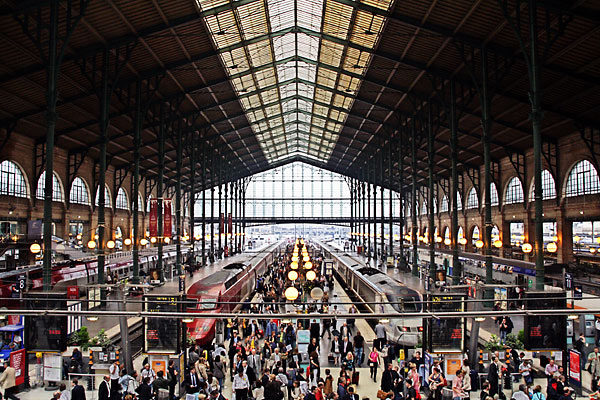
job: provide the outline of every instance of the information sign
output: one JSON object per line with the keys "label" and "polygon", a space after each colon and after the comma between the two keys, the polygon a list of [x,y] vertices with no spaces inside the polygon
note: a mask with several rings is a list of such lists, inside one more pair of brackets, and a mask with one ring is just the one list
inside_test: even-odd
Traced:
{"label": "information sign", "polygon": [[582,388],[581,365],[581,354],[577,351],[573,349],[569,349],[569,384],[580,396],[582,393]]}
{"label": "information sign", "polygon": [[[540,350],[548,351],[551,350],[557,350],[562,351],[566,346],[566,315],[537,315],[527,314],[524,319],[525,343],[526,349],[531,351]],[[538,310],[566,309],[566,301],[565,292],[526,292],[525,295],[527,309]]]}
{"label": "information sign", "polygon": [[[459,317],[449,318],[431,319],[428,321],[429,327],[428,331],[429,335],[429,350],[434,353],[462,352],[464,347],[464,318]],[[443,294],[441,295],[430,295],[430,308],[432,313],[455,312],[462,312],[464,309],[464,294]]]}
{"label": "information sign", "polygon": [[10,366],[15,369],[15,382],[17,386],[23,384],[24,382],[26,372],[26,368],[25,364],[26,360],[26,353],[25,349],[21,349],[10,353],[9,360],[10,358]]}
{"label": "information sign", "polygon": [[[180,349],[180,328],[181,322],[176,318],[158,318],[146,317],[144,326],[145,346],[145,351],[148,352],[154,351],[174,353],[179,353]],[[144,297],[145,311],[150,312],[175,313],[180,311],[180,296],[163,296],[147,295]]]}

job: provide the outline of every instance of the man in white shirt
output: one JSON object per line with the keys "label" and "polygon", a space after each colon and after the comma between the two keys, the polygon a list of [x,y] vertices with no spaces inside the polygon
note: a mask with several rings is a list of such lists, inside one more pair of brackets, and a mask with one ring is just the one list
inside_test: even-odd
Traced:
{"label": "man in white shirt", "polygon": [[117,391],[118,393],[119,384],[118,384],[120,376],[119,375],[120,369],[119,365],[117,361],[115,361],[110,365],[109,370],[109,374],[111,382],[110,384],[111,390],[111,397],[115,397],[115,393],[113,392]]}
{"label": "man in white shirt", "polygon": [[527,388],[525,384],[520,384],[519,387],[519,391],[513,393],[512,398],[516,400],[530,400],[528,395],[526,393]]}
{"label": "man in white shirt", "polygon": [[141,375],[142,381],[147,377],[148,377],[150,381],[148,383],[150,386],[153,383],[156,377],[156,376],[155,372],[151,369],[149,364],[146,364],[141,372]]}
{"label": "man in white shirt", "polygon": [[378,351],[381,351],[383,345],[384,345],[386,337],[386,332],[385,327],[381,322],[377,322],[379,323],[375,326],[375,333],[377,337],[377,342],[376,346],[375,346]]}
{"label": "man in white shirt", "polygon": [[239,369],[238,374],[234,376],[233,383],[233,389],[235,393],[235,400],[248,400],[248,391],[250,387],[248,377],[244,374],[243,369]]}
{"label": "man in white shirt", "polygon": [[519,367],[519,373],[522,375],[526,385],[529,387],[533,384],[533,379],[531,375],[531,370],[532,368],[529,360],[523,360],[523,361]]}

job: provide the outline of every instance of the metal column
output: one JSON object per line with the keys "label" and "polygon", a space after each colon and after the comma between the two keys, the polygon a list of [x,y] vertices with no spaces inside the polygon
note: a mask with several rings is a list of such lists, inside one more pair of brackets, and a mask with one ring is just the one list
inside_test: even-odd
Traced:
{"label": "metal column", "polygon": [[[482,127],[482,132],[484,167],[484,203],[485,207],[484,214],[484,249],[486,273],[486,284],[493,284],[493,279],[492,248],[491,235],[493,225],[492,221],[491,198],[490,188],[491,184],[490,155],[490,129],[491,125],[490,108],[488,89],[487,66],[487,53],[485,47],[481,48],[482,64],[481,101],[482,105],[481,109],[482,115],[481,121]],[[492,288],[486,288],[485,298],[490,300],[494,296]]]}
{"label": "metal column", "polygon": [[370,173],[370,165],[367,165],[367,180],[366,184],[367,196],[367,218],[366,222],[367,232],[367,245],[368,257],[371,258],[371,219],[371,196]]}
{"label": "metal column", "polygon": [[393,210],[392,175],[393,177],[392,171],[393,161],[392,142],[390,138],[389,148],[388,167],[389,204],[388,206],[389,218],[388,222],[389,238],[389,256],[394,257],[393,232]]}
{"label": "metal column", "polygon": [[455,82],[451,80],[450,110],[451,128],[451,136],[450,140],[451,152],[451,175],[452,179],[451,190],[452,207],[451,224],[451,242],[452,256],[453,278],[453,284],[458,284],[460,280],[461,274],[459,263],[458,254],[458,211],[457,196],[458,190],[457,149],[458,145],[457,140],[456,103]]}
{"label": "metal column", "polygon": [[132,257],[133,267],[133,274],[132,283],[139,283],[139,246],[138,242],[139,238],[139,208],[138,204],[139,190],[139,177],[141,129],[143,120],[141,105],[141,89],[142,83],[140,79],[137,82],[136,88],[134,128],[134,156],[133,187],[134,189],[132,194],[133,208],[133,228],[134,232]]}
{"label": "metal column", "polygon": [[404,194],[403,190],[404,178],[403,172],[404,168],[404,156],[403,145],[401,140],[401,136],[399,136],[398,145],[398,166],[399,172],[398,176],[399,196],[399,214],[400,218],[399,231],[399,249],[400,253],[399,268],[403,269],[406,267],[404,253],[404,235],[405,213]]}
{"label": "metal column", "polygon": [[540,66],[538,58],[537,0],[529,0],[530,49],[529,69],[530,85],[530,100],[532,108],[530,118],[532,122],[534,158],[534,194],[535,216],[535,241],[534,245],[536,277],[535,278],[535,286],[537,290],[543,291],[545,277],[543,245],[543,204],[542,181],[542,148],[541,125],[543,114],[541,99],[541,91],[539,87],[540,77]]}
{"label": "metal column", "polygon": [[[163,255],[164,229],[163,214],[164,170],[165,164],[164,160],[165,146],[165,132],[166,126],[164,105],[161,103],[160,112],[160,122],[158,136],[158,166],[157,189],[157,217],[158,233],[158,254],[157,267],[159,274],[159,278],[162,282],[164,278]],[[138,240],[134,240],[134,243],[138,244]]]}
{"label": "metal column", "polygon": [[417,195],[417,175],[416,168],[417,170],[416,149],[416,116],[413,116],[412,125],[411,152],[412,183],[411,207],[412,213],[411,211],[412,228],[411,232],[412,246],[412,276],[419,276],[418,265],[418,259],[417,246],[418,242],[417,231],[417,203],[416,199]]}
{"label": "metal column", "polygon": [[204,139],[201,143],[202,145],[202,162],[201,166],[202,170],[202,225],[201,233],[202,237],[202,267],[206,266],[206,188],[206,149]]}
{"label": "metal column", "polygon": [[380,241],[381,255],[381,261],[382,266],[385,262],[385,237],[384,230],[385,226],[384,205],[384,188],[383,184],[384,180],[384,159],[382,151],[380,161],[380,183],[381,181],[380,190],[381,190],[380,197],[380,209],[381,214],[380,223],[381,237]]}
{"label": "metal column", "polygon": [[428,192],[428,236],[427,236],[429,247],[429,261],[430,265],[429,270],[430,270],[429,275],[435,278],[436,273],[435,254],[435,239],[434,234],[435,230],[434,221],[434,170],[435,165],[434,160],[434,137],[432,116],[431,101],[429,101],[428,114],[428,167],[429,171]]}
{"label": "metal column", "polygon": [[375,267],[377,264],[378,256],[377,233],[377,209],[377,184],[376,186],[377,178],[377,163],[374,158],[373,173],[373,232],[373,256]]}
{"label": "metal column", "polygon": [[190,210],[189,214],[190,218],[189,229],[189,234],[191,246],[191,257],[190,264],[195,261],[195,240],[194,229],[195,221],[194,223],[195,215],[195,203],[196,163],[197,159],[196,150],[196,140],[194,137],[195,130],[191,129],[191,138],[190,143],[191,147],[190,156],[190,172],[189,209]]}
{"label": "metal column", "polygon": [[219,158],[219,174],[218,185],[219,183],[218,194],[219,203],[218,208],[218,230],[219,234],[218,239],[218,244],[219,260],[222,256],[223,252],[222,240],[224,232],[223,233],[224,221],[224,217],[222,211],[222,195],[223,175],[222,160],[223,159]]}
{"label": "metal column", "polygon": [[176,164],[177,175],[176,188],[176,233],[177,237],[176,244],[176,267],[177,275],[182,275],[183,271],[182,266],[181,241],[182,237],[181,208],[182,168],[182,151],[183,147],[182,128],[183,121],[181,119],[178,124],[177,133]]}

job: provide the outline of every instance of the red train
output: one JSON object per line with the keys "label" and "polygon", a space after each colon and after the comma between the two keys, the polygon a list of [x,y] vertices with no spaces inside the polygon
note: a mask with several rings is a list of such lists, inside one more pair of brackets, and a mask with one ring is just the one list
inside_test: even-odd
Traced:
{"label": "red train", "polygon": [[[51,282],[55,290],[66,291],[66,286],[75,286],[79,285],[83,286],[96,283],[97,271],[97,260],[95,257],[90,259],[68,261],[56,264],[52,268]],[[41,289],[43,285],[43,274],[42,267],[38,265],[0,273],[0,297],[5,298],[11,297],[19,277],[23,276],[27,277],[27,289]],[[108,259],[105,264],[106,270],[120,277],[131,275],[133,268],[133,260],[117,262],[112,262]],[[157,259],[156,255],[140,256],[140,270],[148,270],[154,268]],[[167,262],[172,261],[176,255],[175,251],[164,252],[163,259]]]}
{"label": "red train", "polygon": [[[187,311],[194,313],[201,313],[205,312],[216,313],[235,311],[241,309],[241,304],[226,304],[230,302],[242,302],[254,291],[258,277],[265,273],[268,266],[272,263],[275,256],[272,252],[265,255],[259,253],[246,263],[235,263],[227,265],[223,269],[192,284],[187,291],[188,306]],[[194,321],[187,324],[188,332],[193,340],[200,345],[207,345],[215,338],[216,319],[194,319]]]}

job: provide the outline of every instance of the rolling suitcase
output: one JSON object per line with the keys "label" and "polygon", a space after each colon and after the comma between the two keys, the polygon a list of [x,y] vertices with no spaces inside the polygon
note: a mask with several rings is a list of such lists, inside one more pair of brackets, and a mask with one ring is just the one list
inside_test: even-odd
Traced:
{"label": "rolling suitcase", "polygon": [[352,384],[357,385],[359,384],[359,375],[360,375],[359,371],[354,371],[354,373],[352,375]]}

